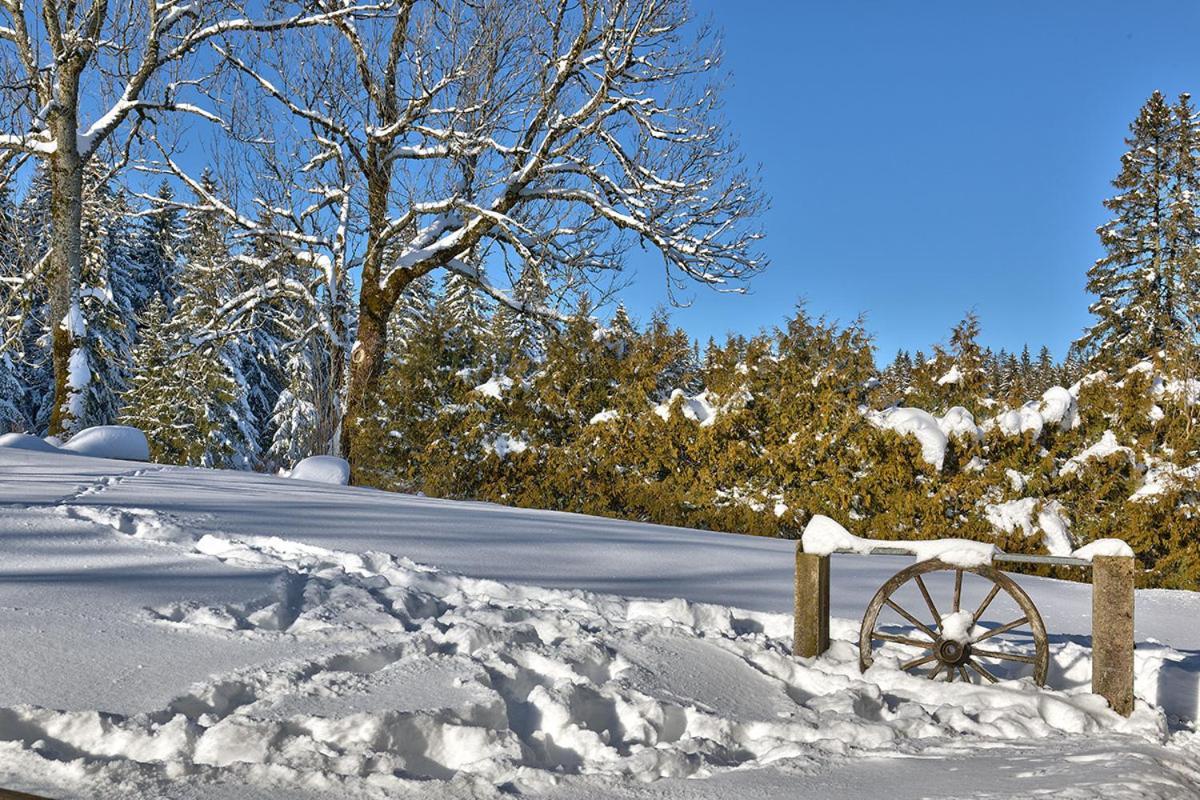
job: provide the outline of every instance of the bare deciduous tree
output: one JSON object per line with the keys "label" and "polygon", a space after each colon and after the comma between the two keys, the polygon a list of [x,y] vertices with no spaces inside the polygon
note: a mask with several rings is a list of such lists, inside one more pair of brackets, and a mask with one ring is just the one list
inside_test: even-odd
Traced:
{"label": "bare deciduous tree", "polygon": [[714,74],[718,61],[710,33],[690,21],[686,0],[534,0],[530,2],[401,0],[339,16],[337,0],[317,0],[318,10],[329,15],[329,25],[258,41],[258,47],[221,50],[249,88],[264,94],[297,120],[296,131],[337,148],[355,172],[353,228],[362,239],[357,338],[350,359],[340,448],[354,463],[355,432],[374,401],[384,359],[387,320],[408,283],[438,268],[459,272],[500,301],[527,312],[521,303],[486,276],[497,265],[534,265],[551,282],[582,287],[621,267],[625,249],[637,244],[660,252],[671,286],[690,280],[733,291],[762,266],[752,222],[762,203],[755,179],[744,170],[719,120]]}

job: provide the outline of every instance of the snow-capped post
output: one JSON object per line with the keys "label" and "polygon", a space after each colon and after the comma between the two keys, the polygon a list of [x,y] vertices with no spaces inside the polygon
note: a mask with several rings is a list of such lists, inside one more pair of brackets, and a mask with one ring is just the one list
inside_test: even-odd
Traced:
{"label": "snow-capped post", "polygon": [[829,647],[830,592],[830,556],[805,553],[802,540],[796,542],[795,596],[794,607],[794,655],[801,657],[815,657],[824,653]]}
{"label": "snow-capped post", "polygon": [[1092,667],[1092,691],[1106,698],[1113,710],[1127,717],[1133,710],[1134,657],[1134,557],[1099,555],[1092,559],[1093,576],[1092,633],[1093,662]]}

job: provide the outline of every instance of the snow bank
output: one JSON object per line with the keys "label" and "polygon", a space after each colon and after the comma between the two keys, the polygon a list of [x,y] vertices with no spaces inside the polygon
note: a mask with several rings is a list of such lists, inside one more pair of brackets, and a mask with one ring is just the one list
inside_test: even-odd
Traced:
{"label": "snow bank", "polygon": [[802,535],[802,545],[804,552],[819,555],[829,555],[840,550],[869,555],[877,548],[887,548],[905,551],[916,557],[917,562],[936,559],[955,566],[970,567],[990,563],[995,555],[1000,552],[996,545],[961,539],[939,539],[922,541],[888,540],[872,540],[855,536],[834,520],[823,515],[813,515]]}
{"label": "snow bank", "polygon": [[149,452],[148,443],[143,432],[134,427],[117,425],[106,425],[86,428],[73,435],[60,449],[83,455],[111,459],[141,461],[149,461]]}
{"label": "snow bank", "polygon": [[338,485],[345,485],[349,484],[350,469],[347,461],[339,457],[324,455],[319,455],[306,458],[297,463],[294,468],[285,476],[294,479]]}
{"label": "snow bank", "polygon": [[926,411],[917,408],[897,407],[878,412],[868,412],[868,420],[877,427],[894,431],[901,435],[913,436],[921,445],[923,461],[941,471],[949,439],[938,421]]}
{"label": "snow bank", "polygon": [[9,433],[0,436],[0,447],[51,453],[60,452],[59,447],[35,436],[25,433]]}
{"label": "snow bank", "polygon": [[[216,642],[279,640],[321,646],[304,657],[258,665],[200,683],[153,713],[131,715],[27,706],[0,708],[0,770],[19,758],[41,758],[52,767],[58,751],[84,762],[92,779],[114,783],[122,770],[205,786],[220,774],[274,798],[300,787],[338,796],[430,795],[470,798],[546,792],[570,776],[586,776],[611,790],[615,783],[691,777],[832,759],[866,751],[886,754],[935,741],[990,740],[987,745],[1119,732],[1159,742],[1164,718],[1144,705],[1127,721],[1083,688],[1044,689],[1013,679],[996,686],[949,684],[902,672],[895,665],[912,655],[903,645],[885,645],[867,674],[857,670],[857,621],[834,619],[831,650],[819,659],[795,659],[790,650],[791,615],[756,613],[680,600],[649,600],[518,585],[449,574],[389,554],[332,550],[273,537],[196,532],[192,540],[164,542],[220,564],[274,567],[287,573],[275,595],[252,604],[172,603],[151,608],[149,624],[206,635]],[[1074,642],[1056,646],[1055,670],[1078,668],[1088,658]],[[970,640],[976,625],[968,612],[943,617],[946,634]],[[811,535],[845,541],[849,535],[826,518],[811,525]],[[139,536],[155,512],[142,512],[131,530]],[[161,796],[163,786],[150,780],[146,795]]]}
{"label": "snow bank", "polygon": [[[1139,590],[1135,715],[1123,720],[1089,692],[1088,586],[1031,577],[1019,579],[1044,610],[1052,610],[1048,689],[1018,679],[987,686],[937,683],[896,669],[914,650],[886,642],[867,673],[858,672],[857,625],[870,594],[896,570],[896,558],[837,559],[830,650],[818,659],[791,655],[792,543],[561,514],[287,482],[245,472],[152,468],[7,450],[0,452],[0,490],[15,530],[53,535],[11,537],[5,569],[56,579],[0,583],[0,632],[9,662],[0,687],[0,784],[52,797],[252,797],[264,800],[334,797],[494,798],[507,795],[579,797],[790,797],[808,772],[816,776],[809,797],[876,797],[881,769],[905,797],[929,794],[929,775],[947,775],[949,791],[983,793],[978,777],[1011,772],[1032,752],[1045,759],[1055,785],[1034,793],[1024,773],[987,797],[1057,796],[1065,786],[1086,788],[1081,797],[1191,797],[1194,773],[1178,784],[1164,765],[1196,763],[1188,720],[1197,719],[1197,635],[1185,622],[1200,611],[1196,593]],[[1146,780],[1122,770],[1106,794],[1095,777],[1101,763],[1131,751]],[[858,542],[831,520],[817,518],[805,538]],[[949,635],[972,638],[980,628],[962,612],[941,619]],[[625,595],[659,592],[659,600],[596,592],[596,586],[620,586]],[[930,588],[947,597],[953,578],[931,575]],[[722,599],[720,605],[684,600],[675,594]],[[738,609],[730,597],[760,604],[757,611]],[[1187,732],[1168,738],[1168,717]],[[200,665],[181,675],[179,658]],[[69,650],[87,658],[52,658]],[[741,780],[764,780],[761,792]]]}

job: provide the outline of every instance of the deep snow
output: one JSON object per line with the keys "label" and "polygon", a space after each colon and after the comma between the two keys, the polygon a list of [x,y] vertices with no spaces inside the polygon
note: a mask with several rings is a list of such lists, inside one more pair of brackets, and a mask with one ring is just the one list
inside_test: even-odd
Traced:
{"label": "deep snow", "polygon": [[1088,692],[1090,594],[1087,585],[1020,577],[1046,618],[1054,652],[1049,691],[1012,681],[995,687],[936,684],[897,672],[895,653],[861,676],[857,670],[856,624],[871,593],[908,559],[846,556],[833,559],[834,647],[821,660],[795,660],[789,653],[793,543],[408,496],[234,472],[205,471],[0,448],[0,642],[0,786],[64,797],[488,797],[517,792],[558,797],[1032,797],[1200,797],[1200,748],[1190,731],[1199,703],[1200,596],[1186,592],[1139,591],[1137,612],[1139,709],[1129,721],[1115,716]]}

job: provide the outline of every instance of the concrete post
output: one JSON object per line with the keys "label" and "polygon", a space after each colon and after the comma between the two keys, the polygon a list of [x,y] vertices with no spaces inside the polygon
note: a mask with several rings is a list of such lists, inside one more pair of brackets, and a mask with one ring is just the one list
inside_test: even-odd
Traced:
{"label": "concrete post", "polygon": [[1134,558],[1121,556],[1098,556],[1093,559],[1092,647],[1093,651],[1092,678],[1092,691],[1106,698],[1113,709],[1126,717],[1133,711],[1134,653]]}
{"label": "concrete post", "polygon": [[797,542],[796,557],[794,617],[794,655],[802,657],[814,657],[822,654],[829,648],[829,621],[830,617],[829,600],[830,560],[828,556],[820,556],[804,553],[801,542]]}

